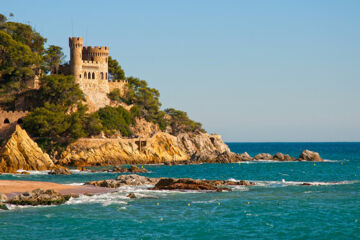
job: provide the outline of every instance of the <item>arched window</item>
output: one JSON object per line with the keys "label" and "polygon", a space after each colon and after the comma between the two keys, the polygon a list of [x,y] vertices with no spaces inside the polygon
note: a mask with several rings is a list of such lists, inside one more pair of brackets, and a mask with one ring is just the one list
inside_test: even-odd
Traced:
{"label": "arched window", "polygon": [[91,57],[91,61],[94,61],[94,57]]}
{"label": "arched window", "polygon": [[10,124],[10,122],[8,118],[7,118],[4,120],[4,124]]}
{"label": "arched window", "polygon": [[81,74],[79,76],[81,79]]}
{"label": "arched window", "polygon": [[95,79],[95,73],[93,71],[92,75],[92,79]]}
{"label": "arched window", "polygon": [[107,64],[108,61],[108,58],[105,58]]}
{"label": "arched window", "polygon": [[108,79],[108,75],[106,71],[105,75],[105,79]]}
{"label": "arched window", "polygon": [[88,73],[84,72],[84,78],[87,79],[87,74]]}
{"label": "arched window", "polygon": [[89,71],[88,75],[88,79],[91,79],[91,73]]}
{"label": "arched window", "polygon": [[104,80],[104,75],[102,71],[100,74],[102,80],[103,78]]}
{"label": "arched window", "polygon": [[18,124],[23,124],[23,121],[20,117],[17,121]]}

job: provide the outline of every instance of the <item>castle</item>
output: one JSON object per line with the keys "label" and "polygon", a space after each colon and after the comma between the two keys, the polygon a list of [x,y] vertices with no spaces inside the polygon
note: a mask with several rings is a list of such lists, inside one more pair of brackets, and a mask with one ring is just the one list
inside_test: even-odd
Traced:
{"label": "castle", "polygon": [[[83,91],[85,100],[89,108],[89,112],[97,111],[100,108],[110,105],[110,100],[107,95],[114,89],[119,89],[121,94],[124,94],[126,88],[127,80],[113,81],[109,79],[108,67],[109,47],[95,47],[83,46],[83,39],[80,37],[69,37],[70,57],[70,64],[60,65],[59,69],[51,73],[55,73],[67,75],[73,75],[81,90]],[[14,125],[22,123],[22,118],[25,117],[28,112],[24,111],[2,111],[0,108],[0,141],[6,132],[10,131],[10,125],[13,129]],[[27,84],[29,89],[38,89],[40,86],[38,75],[32,83]]]}
{"label": "castle", "polygon": [[109,48],[107,47],[95,47],[83,46],[83,39],[80,37],[69,37],[70,57],[70,65],[61,65],[58,72],[66,75],[70,74],[74,76],[75,80],[79,85],[85,96],[86,103],[88,104],[89,112],[93,112],[105,106],[110,104],[110,99],[108,98],[108,94],[117,87],[123,95],[127,82],[123,80],[121,81],[115,81],[109,80],[108,66]]}

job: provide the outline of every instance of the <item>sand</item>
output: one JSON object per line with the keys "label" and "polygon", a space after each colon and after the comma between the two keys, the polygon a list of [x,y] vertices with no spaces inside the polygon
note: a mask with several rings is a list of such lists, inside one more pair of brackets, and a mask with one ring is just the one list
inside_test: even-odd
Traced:
{"label": "sand", "polygon": [[75,186],[63,184],[59,184],[50,182],[30,181],[5,180],[4,180],[0,180],[0,193],[3,193],[9,196],[13,196],[21,193],[31,191],[39,188],[44,190],[51,189],[59,192],[63,194],[92,194],[110,192],[115,190],[113,189],[100,187],[96,187],[88,185]]}

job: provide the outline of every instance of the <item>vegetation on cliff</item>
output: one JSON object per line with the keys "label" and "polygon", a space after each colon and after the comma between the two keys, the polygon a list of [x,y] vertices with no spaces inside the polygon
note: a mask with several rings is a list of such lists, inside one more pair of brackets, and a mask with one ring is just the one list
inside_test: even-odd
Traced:
{"label": "vegetation on cliff", "polygon": [[[190,120],[185,112],[172,109],[161,110],[160,94],[157,89],[149,87],[147,82],[134,77],[126,77],[124,71],[117,61],[109,56],[108,63],[110,80],[127,80],[128,84],[125,95],[121,95],[120,90],[115,89],[108,96],[111,100],[132,106],[130,112],[121,106],[115,107],[107,106],[91,114],[87,113],[87,106],[83,104],[84,97],[79,85],[75,83],[74,77],[48,73],[58,72],[59,65],[64,61],[64,55],[61,48],[52,44],[45,48],[46,39],[33,29],[30,25],[8,21],[6,17],[0,13],[0,107],[10,110],[16,109],[16,104],[19,99],[24,103],[22,107],[31,112],[24,120],[24,127],[28,132],[41,146],[47,150],[65,146],[79,138],[97,135],[103,132],[107,135],[120,134],[127,137],[133,135],[130,127],[136,123],[135,118],[141,118],[158,125],[161,130],[176,135],[182,132],[192,132],[203,131],[201,124]],[[28,82],[33,80],[36,75],[40,77],[40,89],[29,89]]]}

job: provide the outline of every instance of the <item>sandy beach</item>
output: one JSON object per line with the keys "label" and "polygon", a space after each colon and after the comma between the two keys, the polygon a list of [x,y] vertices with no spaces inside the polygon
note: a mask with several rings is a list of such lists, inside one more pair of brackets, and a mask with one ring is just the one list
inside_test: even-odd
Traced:
{"label": "sandy beach", "polygon": [[51,189],[59,192],[63,194],[92,194],[108,192],[114,191],[114,189],[100,187],[96,187],[87,185],[81,186],[75,186],[63,184],[54,183],[50,182],[30,181],[5,180],[4,180],[0,180],[0,193],[3,193],[11,197],[21,193],[31,191],[39,188],[44,190]]}

